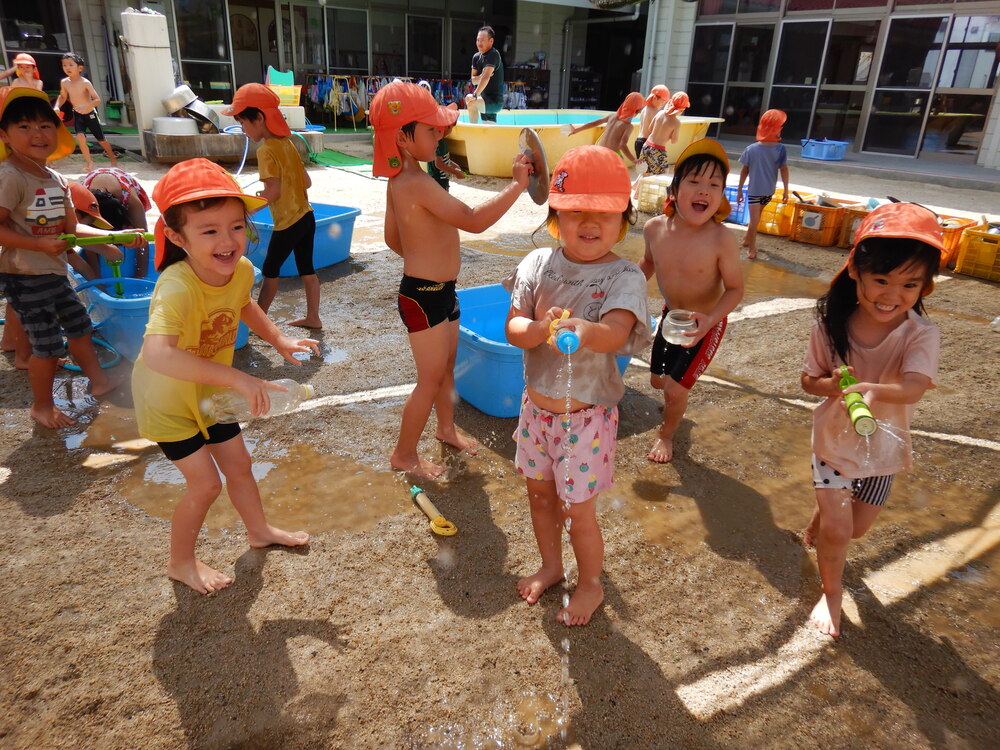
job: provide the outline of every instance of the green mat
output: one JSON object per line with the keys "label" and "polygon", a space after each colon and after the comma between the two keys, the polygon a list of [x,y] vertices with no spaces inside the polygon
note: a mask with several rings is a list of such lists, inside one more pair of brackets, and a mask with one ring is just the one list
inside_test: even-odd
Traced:
{"label": "green mat", "polygon": [[327,166],[336,167],[359,166],[372,164],[371,160],[354,157],[344,153],[328,149],[324,149],[323,151],[316,154],[314,158],[317,162]]}

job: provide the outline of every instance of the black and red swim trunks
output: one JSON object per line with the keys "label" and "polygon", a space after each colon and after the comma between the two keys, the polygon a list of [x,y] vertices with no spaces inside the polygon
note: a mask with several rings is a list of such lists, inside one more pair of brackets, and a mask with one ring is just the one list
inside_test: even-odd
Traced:
{"label": "black and red swim trunks", "polygon": [[404,275],[400,284],[397,303],[400,316],[410,333],[418,332],[432,327],[446,320],[457,321],[460,315],[459,303],[456,292],[456,281],[441,282],[423,279]]}
{"label": "black and red swim trunks", "polygon": [[695,346],[685,347],[667,342],[663,336],[662,329],[663,323],[669,310],[665,305],[662,317],[653,342],[650,361],[650,372],[656,375],[669,376],[684,388],[690,390],[715,356],[726,329],[727,318],[723,319],[709,330]]}

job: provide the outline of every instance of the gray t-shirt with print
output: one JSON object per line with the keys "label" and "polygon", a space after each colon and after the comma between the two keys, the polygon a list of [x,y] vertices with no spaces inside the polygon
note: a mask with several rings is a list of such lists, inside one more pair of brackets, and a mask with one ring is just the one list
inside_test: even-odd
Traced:
{"label": "gray t-shirt with print", "polygon": [[[616,353],[599,353],[583,348],[572,354],[572,397],[585,403],[615,406],[624,394],[624,386],[615,356],[634,354],[647,346],[651,339],[647,306],[646,278],[634,262],[618,258],[609,263],[583,264],[568,260],[560,248],[542,248],[531,252],[501,284],[512,294],[512,306],[537,320],[551,307],[571,309],[572,316],[595,322],[611,310],[624,309],[635,314],[636,322],[625,345]],[[566,356],[555,351],[546,342],[524,352],[525,381],[532,389],[552,398],[565,398],[567,387]]]}

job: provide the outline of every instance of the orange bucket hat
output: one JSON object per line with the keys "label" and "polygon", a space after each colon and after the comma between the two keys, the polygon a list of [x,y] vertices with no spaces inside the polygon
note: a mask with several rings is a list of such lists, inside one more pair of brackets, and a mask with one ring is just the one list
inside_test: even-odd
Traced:
{"label": "orange bucket hat", "polygon": [[246,195],[231,174],[222,167],[204,158],[196,158],[177,163],[159,180],[153,191],[152,198],[161,214],[155,225],[155,246],[154,267],[158,268],[163,258],[166,246],[165,223],[161,215],[169,208],[181,204],[208,198],[221,197],[233,197],[242,201],[247,211],[251,213],[267,205],[267,201],[262,198]]}
{"label": "orange bucket hat", "polygon": [[235,92],[231,106],[223,110],[222,114],[229,116],[237,116],[246,109],[252,107],[262,111],[267,129],[275,136],[286,137],[291,135],[291,131],[284,117],[279,110],[280,96],[265,85],[260,83],[250,83],[242,86]]}
{"label": "orange bucket hat", "polygon": [[631,92],[626,97],[618,109],[616,113],[617,118],[624,122],[628,122],[645,106],[646,102],[640,93],[636,92]]}
{"label": "orange bucket hat", "polygon": [[669,100],[671,95],[669,89],[664,85],[657,85],[652,88],[650,93],[645,102],[647,106],[652,104],[653,100],[657,98]]}
{"label": "orange bucket hat", "polygon": [[761,116],[756,133],[756,141],[762,141],[779,140],[781,131],[787,119],[787,115],[784,111],[777,109],[772,109],[767,111]]}
{"label": "orange bucket hat", "polygon": [[943,233],[936,214],[926,207],[912,203],[898,202],[883,205],[873,210],[865,217],[856,230],[854,246],[848,259],[849,264],[853,259],[853,255],[858,245],[866,239],[881,237],[914,239],[936,248],[943,255],[947,254],[943,241]]}
{"label": "orange bucket hat", "polygon": [[21,65],[29,65],[35,67],[34,73],[34,77],[40,80],[40,75],[37,68],[37,64],[34,58],[30,54],[24,53],[20,53],[15,57],[13,62],[14,66]]}
{"label": "orange bucket hat", "polygon": [[666,114],[669,115],[675,115],[681,113],[690,107],[690,101],[686,92],[678,91],[671,98],[668,110]]}
{"label": "orange bucket hat", "polygon": [[372,171],[375,176],[393,177],[402,170],[402,159],[396,143],[396,135],[401,127],[413,122],[435,126],[444,129],[455,124],[458,118],[458,110],[438,104],[429,91],[416,84],[399,81],[393,81],[380,89],[371,101],[369,119],[375,131],[373,164]]}
{"label": "orange bucket hat", "polygon": [[113,228],[111,224],[104,219],[100,212],[99,204],[92,192],[80,183],[71,180],[69,183],[70,196],[75,210],[85,213],[94,219],[93,226],[102,229],[109,230]]}
{"label": "orange bucket hat", "polygon": [[[696,155],[706,154],[714,157],[723,163],[727,176],[730,168],[728,157],[720,143],[710,138],[702,138],[691,143],[682,152],[674,166],[675,175],[686,160]],[[724,194],[719,208],[713,217],[715,221],[721,223],[729,216],[732,210],[731,205]],[[674,212],[672,200],[669,196],[664,206],[664,214],[671,216]]]}
{"label": "orange bucket hat", "polygon": [[625,211],[630,204],[631,184],[628,172],[620,156],[615,152],[601,146],[587,145],[573,148],[565,153],[554,168],[549,193],[549,207],[555,210],[609,212],[620,213]]}
{"label": "orange bucket hat", "polygon": [[[2,117],[8,105],[16,99],[28,96],[40,99],[45,102],[47,106],[52,107],[49,98],[44,92],[34,89],[22,87],[5,87],[0,90],[0,117]],[[72,154],[76,148],[76,143],[71,133],[60,120],[57,130],[57,142],[56,149],[47,157],[46,162],[52,162]],[[5,160],[10,154],[10,148],[4,143],[0,142],[0,161]]]}

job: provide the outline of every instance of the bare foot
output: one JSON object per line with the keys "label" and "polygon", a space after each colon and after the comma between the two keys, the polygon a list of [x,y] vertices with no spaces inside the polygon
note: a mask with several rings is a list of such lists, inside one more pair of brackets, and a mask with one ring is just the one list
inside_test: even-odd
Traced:
{"label": "bare foot", "polygon": [[269,525],[263,535],[256,535],[248,533],[248,539],[251,547],[256,548],[261,548],[273,545],[277,545],[293,547],[306,545],[309,541],[309,537],[307,533],[302,531],[294,532],[288,532]]}
{"label": "bare foot", "polygon": [[399,460],[393,456],[390,459],[390,464],[396,470],[405,472],[417,478],[431,480],[437,480],[444,474],[445,468],[419,457],[415,463],[407,463]]}
{"label": "bare foot", "polygon": [[807,549],[815,547],[816,531],[811,524],[800,531],[799,539],[803,547]]}
{"label": "bare foot", "polygon": [[91,379],[90,390],[91,394],[95,397],[99,397],[115,390],[128,378],[128,373],[120,373],[113,376],[104,375],[103,382],[96,384]]}
{"label": "bare foot", "polygon": [[604,597],[603,587],[596,583],[591,585],[578,585],[569,602],[556,616],[557,621],[561,621],[565,626],[575,626],[588,624],[593,614],[603,601]]}
{"label": "bare foot", "polygon": [[469,436],[461,434],[456,429],[449,433],[438,431],[435,438],[461,451],[463,451],[471,455],[476,455],[481,446],[475,439]]}
{"label": "bare foot", "polygon": [[519,579],[517,584],[518,594],[529,604],[535,604],[543,592],[553,585],[565,579],[563,570],[548,570],[542,566],[535,574]]}
{"label": "bare foot", "polygon": [[169,562],[167,568],[168,576],[172,579],[184,584],[201,594],[208,594],[226,587],[233,582],[232,578],[206,565],[195,558],[192,563],[176,564]]}
{"label": "bare foot", "polygon": [[13,360],[14,368],[21,370],[28,370],[29,366],[29,359],[20,357],[15,353]]}
{"label": "bare foot", "polygon": [[289,324],[294,326],[317,330],[321,330],[323,327],[322,321],[317,318],[313,319],[314,318],[303,317],[289,322]]}
{"label": "bare foot", "polygon": [[839,625],[841,614],[841,601],[839,596],[833,607],[829,605],[826,596],[824,594],[815,606],[810,616],[810,620],[813,624],[821,633],[835,637],[840,635]]}
{"label": "bare foot", "polygon": [[31,417],[45,427],[52,429],[58,429],[70,426],[75,425],[76,421],[53,406],[40,407],[32,406],[30,413]]}
{"label": "bare foot", "polygon": [[670,461],[673,456],[673,447],[672,438],[661,438],[656,440],[647,456],[648,460],[659,463],[665,463]]}
{"label": "bare foot", "polygon": [[747,246],[748,248],[747,257],[750,259],[755,259],[757,255],[757,253],[756,248],[754,248]]}

